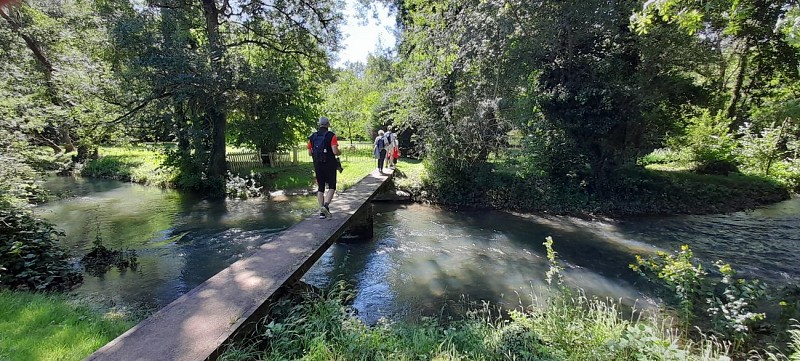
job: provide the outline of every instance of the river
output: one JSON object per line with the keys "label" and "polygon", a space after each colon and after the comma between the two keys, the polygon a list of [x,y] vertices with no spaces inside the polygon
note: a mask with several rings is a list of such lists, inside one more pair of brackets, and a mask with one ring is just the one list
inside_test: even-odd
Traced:
{"label": "river", "polygon": [[[671,251],[686,243],[707,266],[719,258],[731,263],[743,276],[758,277],[776,286],[800,281],[800,199],[796,198],[758,210],[721,215],[638,218],[610,221],[592,221],[569,217],[521,215],[490,211],[456,211],[420,204],[375,203],[374,208],[375,237],[372,241],[334,244],[304,277],[305,282],[324,288],[340,279],[353,287],[355,307],[366,322],[374,322],[382,317],[395,318],[462,313],[465,305],[486,301],[508,307],[531,302],[531,296],[546,296],[544,276],[548,268],[542,243],[547,236],[552,236],[569,285],[585,289],[589,294],[620,299],[629,304],[652,304],[637,275],[628,269],[634,254],[647,255],[659,250]],[[177,192],[112,181],[54,178],[46,187],[69,197],[40,206],[36,213],[55,223],[67,233],[63,244],[75,255],[87,253],[98,231],[106,247],[136,249],[140,264],[136,271],[121,272],[114,270],[100,277],[86,275],[84,283],[74,292],[125,307],[160,308],[308,215],[314,215],[315,197],[263,198],[212,202]]]}

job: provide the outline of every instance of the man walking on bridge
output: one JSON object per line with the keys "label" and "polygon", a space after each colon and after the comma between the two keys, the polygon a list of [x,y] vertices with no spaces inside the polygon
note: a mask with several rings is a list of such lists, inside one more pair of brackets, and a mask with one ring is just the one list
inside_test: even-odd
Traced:
{"label": "man walking on bridge", "polygon": [[[310,156],[312,157],[316,179],[318,187],[317,195],[320,208],[320,213],[319,218],[324,219],[331,216],[329,209],[329,205],[335,193],[337,177],[337,159],[334,157],[340,155],[336,135],[328,130],[330,123],[329,119],[323,116],[319,118],[319,126],[318,131],[312,134],[309,138],[307,147]],[[325,188],[326,184],[328,185],[327,193]]]}

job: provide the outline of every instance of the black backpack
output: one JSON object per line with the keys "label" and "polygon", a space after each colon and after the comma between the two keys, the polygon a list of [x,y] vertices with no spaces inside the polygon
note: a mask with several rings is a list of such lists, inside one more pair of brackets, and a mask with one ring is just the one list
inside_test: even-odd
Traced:
{"label": "black backpack", "polygon": [[329,152],[332,152],[331,145],[333,133],[329,131],[321,132],[323,131],[319,131],[312,134],[309,138],[312,145],[312,158],[315,163],[326,163],[328,160]]}

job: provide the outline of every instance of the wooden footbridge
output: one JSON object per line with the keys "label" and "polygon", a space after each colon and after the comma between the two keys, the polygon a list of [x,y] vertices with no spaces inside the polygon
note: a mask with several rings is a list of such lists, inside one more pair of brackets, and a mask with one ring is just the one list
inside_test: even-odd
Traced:
{"label": "wooden footbridge", "polygon": [[[251,255],[236,262],[90,355],[86,360],[202,360],[215,358],[221,347],[237,330],[258,320],[268,308],[269,302],[283,286],[299,279],[349,227],[359,226],[358,222],[371,221],[371,199],[376,195],[392,176],[391,170],[385,176],[375,171],[348,190],[337,195],[330,207],[333,217],[328,219],[317,219],[316,214],[289,228],[261,247]],[[371,222],[368,228],[371,233]]]}

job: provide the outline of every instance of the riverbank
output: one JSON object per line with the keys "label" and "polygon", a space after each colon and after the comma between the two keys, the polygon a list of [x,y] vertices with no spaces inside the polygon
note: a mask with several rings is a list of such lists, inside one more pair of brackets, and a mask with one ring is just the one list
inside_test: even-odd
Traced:
{"label": "riverbank", "polygon": [[466,175],[463,184],[456,185],[431,179],[422,161],[405,161],[400,163],[394,184],[396,189],[406,194],[412,201],[445,205],[459,208],[478,209],[499,209],[517,212],[540,213],[586,217],[621,217],[663,215],[728,213],[752,209],[789,199],[792,193],[778,182],[764,178],[739,174],[722,175],[702,175],[680,170],[671,171],[642,168],[631,169],[617,175],[614,188],[603,199],[590,194],[584,189],[566,190],[539,179],[528,179],[501,171],[494,171],[478,176]]}
{"label": "riverbank", "polygon": [[[520,212],[542,213],[586,217],[618,217],[663,215],[728,213],[752,209],[789,199],[792,194],[785,186],[776,181],[760,177],[736,174],[726,176],[697,174],[687,170],[660,167],[631,169],[617,174],[614,188],[603,197],[597,197],[581,187],[559,187],[541,179],[529,178],[498,169],[492,169],[482,174],[465,174],[461,185],[430,178],[421,160],[402,159],[400,163],[394,189],[401,191],[401,199],[471,209],[499,209]],[[174,187],[178,171],[162,165],[166,156],[156,149],[141,147],[101,147],[99,159],[88,162],[80,171],[81,176],[112,179],[168,188]],[[313,190],[313,167],[308,162],[277,168],[260,167],[241,172],[242,178],[251,178],[265,191],[286,194],[307,194]],[[339,189],[344,190],[356,183],[375,166],[371,160],[344,162],[344,171],[339,176]]]}
{"label": "riverbank", "polygon": [[635,360],[669,360],[728,361],[734,359],[763,360],[793,360],[800,355],[800,330],[789,329],[790,341],[781,345],[763,344],[751,349],[705,334],[689,336],[668,312],[625,311],[618,301],[587,296],[580,290],[568,288],[557,281],[560,277],[557,270],[547,274],[554,280],[549,297],[530,297],[538,303],[503,310],[491,304],[474,305],[459,319],[424,317],[414,323],[382,319],[370,326],[357,317],[348,288],[339,282],[327,292],[299,292],[276,302],[254,332],[236,337],[220,356],[220,360],[270,360],[277,359],[336,360],[594,360],[602,361]]}
{"label": "riverbank", "polygon": [[[100,147],[98,159],[90,160],[83,166],[77,170],[79,175],[86,177],[117,180],[164,188],[175,188],[177,179],[179,175],[177,169],[163,164],[167,157],[161,149],[152,147],[131,147]],[[243,170],[234,175],[247,179],[253,179],[258,187],[262,187],[262,191],[269,192],[281,191],[285,194],[307,194],[313,191],[314,181],[313,165],[309,163],[300,163],[283,167],[254,167]],[[338,189],[343,190],[350,188],[366,175],[374,169],[374,160],[356,158],[352,160],[342,160],[343,170],[338,176]]]}

